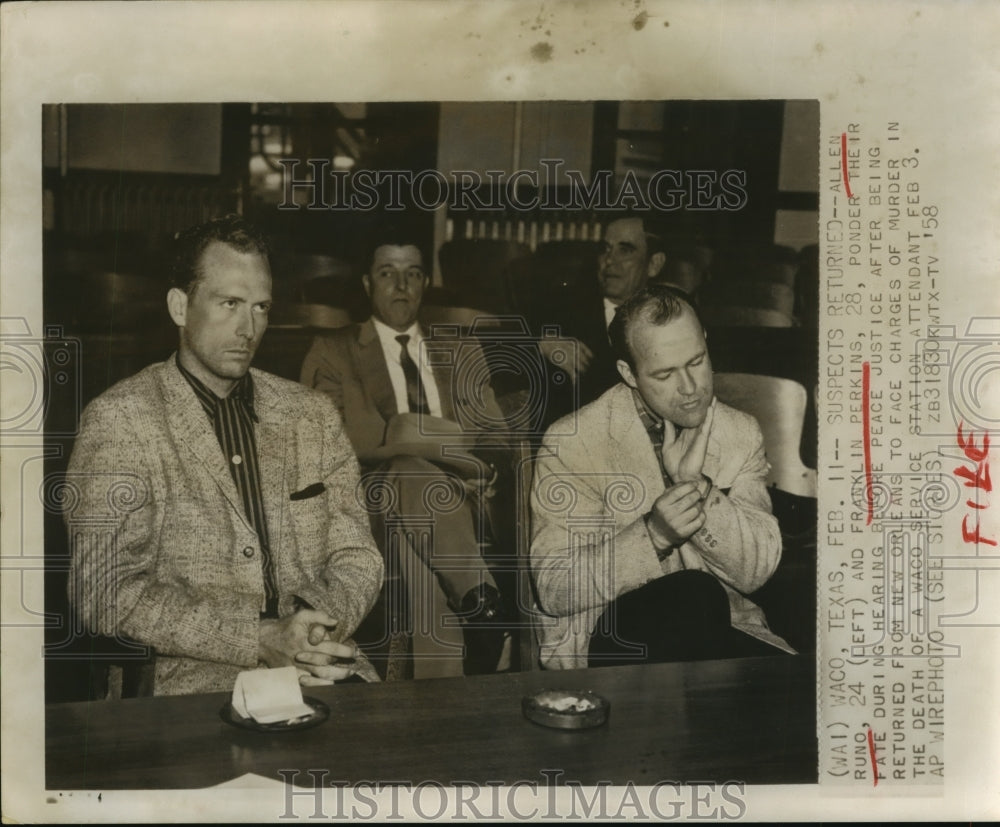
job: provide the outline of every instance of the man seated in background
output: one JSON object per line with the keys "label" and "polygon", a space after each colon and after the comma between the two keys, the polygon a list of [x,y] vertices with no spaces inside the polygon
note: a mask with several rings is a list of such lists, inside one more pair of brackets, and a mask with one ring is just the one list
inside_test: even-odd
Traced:
{"label": "man seated in background", "polygon": [[[364,467],[376,536],[388,556],[392,524],[401,528],[411,549],[434,576],[446,596],[449,609],[461,618],[466,653],[459,674],[495,672],[502,653],[509,609],[480,550],[480,519],[487,517],[496,473],[488,462],[488,450],[507,449],[503,415],[497,405],[480,348],[466,338],[427,339],[418,318],[428,279],[419,242],[400,227],[384,229],[375,241],[362,281],[372,304],[369,320],[317,337],[302,366],[301,382],[326,393],[342,414],[348,435]],[[430,603],[433,584],[419,582],[416,599]],[[436,617],[431,635],[445,637]],[[429,540],[420,536],[430,522],[433,528]],[[422,613],[426,606],[414,606],[410,614]],[[448,503],[434,499],[449,491]],[[392,492],[383,500],[385,484]]]}
{"label": "man seated in background", "polygon": [[[781,537],[765,485],[767,466],[760,429],[753,418],[714,400],[711,362],[703,329],[684,293],[668,285],[648,285],[620,305],[610,331],[622,382],[576,413],[575,434],[557,423],[549,431],[537,460],[533,489],[531,566],[541,607],[553,620],[541,623],[541,660],[548,669],[773,654],[775,648],[794,651],[768,629],[763,613],[747,596],[769,580],[781,557]],[[567,508],[567,488],[574,492]]]}
{"label": "man seated in background", "polygon": [[238,672],[260,666],[298,666],[303,684],[342,679],[363,665],[366,677],[376,678],[349,638],[376,601],[384,570],[365,515],[354,495],[360,477],[357,462],[333,404],[319,393],[249,367],[267,326],[271,297],[271,275],[265,242],[237,215],[191,228],[178,236],[167,309],[180,334],[177,353],[111,388],[85,408],[69,466],[64,514],[71,527],[70,603],[91,632],[134,640],[155,649],[153,693],[174,694],[231,690]]}
{"label": "man seated in background", "polygon": [[[608,333],[608,328],[617,308],[651,279],[659,274],[666,257],[659,247],[659,238],[647,227],[648,219],[638,216],[627,216],[608,223],[597,262],[596,290],[568,301],[564,296],[550,307],[545,308],[542,323],[559,326],[561,337],[571,339],[572,350],[567,350],[565,340],[541,338],[540,348],[544,357],[557,368],[569,373],[580,406],[591,402],[619,381]],[[575,406],[568,392],[573,392],[573,387],[562,391],[554,385],[550,390],[565,397],[549,405],[550,412],[566,413]]]}

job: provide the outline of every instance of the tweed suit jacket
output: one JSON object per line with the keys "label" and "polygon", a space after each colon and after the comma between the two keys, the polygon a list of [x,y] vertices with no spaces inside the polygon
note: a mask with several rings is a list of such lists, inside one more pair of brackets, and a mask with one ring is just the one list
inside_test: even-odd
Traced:
{"label": "tweed suit jacket", "polygon": [[[70,462],[65,516],[71,533],[70,601],[89,629],[107,636],[121,635],[156,648],[154,693],[169,694],[230,690],[239,670],[258,667],[259,616],[265,601],[260,540],[245,512],[213,428],[194,392],[171,358],[115,385],[86,408]],[[336,411],[325,396],[252,368],[261,487],[282,617],[295,611],[296,597],[338,619],[333,637],[347,639],[370,610],[382,584],[383,565],[357,494],[359,468]]]}
{"label": "tweed suit jacket", "polygon": [[781,559],[781,537],[765,485],[767,467],[760,428],[752,417],[718,402],[703,470],[714,482],[706,500],[706,525],[678,550],[660,562],[643,520],[665,488],[657,456],[636,410],[630,387],[620,383],[578,412],[575,430],[566,418],[549,429],[537,458],[532,495],[532,538],[530,561],[543,616],[538,623],[542,663],[548,668],[585,668],[590,636],[608,602],[659,577],[685,568],[711,572],[722,584],[730,600],[732,626],[790,652],[795,650],[768,629],[762,610],[745,596],[767,582]]}
{"label": "tweed suit jacket", "polygon": [[[362,322],[316,337],[303,363],[301,374],[301,383],[328,394],[342,415],[347,432],[360,460],[364,462],[383,441],[388,420],[399,413],[382,346],[372,320]],[[469,441],[481,446],[508,447],[504,419],[489,381],[485,357],[477,343],[468,337],[424,338],[427,361],[431,366],[438,388],[443,418],[458,422],[469,436]],[[494,422],[493,430],[483,427]]]}

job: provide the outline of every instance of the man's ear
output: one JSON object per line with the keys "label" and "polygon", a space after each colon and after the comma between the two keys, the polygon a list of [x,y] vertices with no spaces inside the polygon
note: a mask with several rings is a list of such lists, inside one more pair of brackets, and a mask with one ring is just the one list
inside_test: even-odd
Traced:
{"label": "man's ear", "polygon": [[369,298],[371,297],[371,278],[369,274],[366,273],[362,275],[362,284],[366,293]]}
{"label": "man's ear", "polygon": [[628,363],[620,359],[616,363],[616,367],[622,379],[630,388],[635,389],[638,387],[633,373]]}
{"label": "man's ear", "polygon": [[188,299],[188,294],[176,287],[170,289],[167,294],[167,301],[168,311],[174,323],[178,327],[184,327],[186,324],[186,314]]}
{"label": "man's ear", "polygon": [[647,269],[647,278],[653,278],[657,276],[663,268],[666,260],[666,255],[662,252],[657,252],[650,257]]}

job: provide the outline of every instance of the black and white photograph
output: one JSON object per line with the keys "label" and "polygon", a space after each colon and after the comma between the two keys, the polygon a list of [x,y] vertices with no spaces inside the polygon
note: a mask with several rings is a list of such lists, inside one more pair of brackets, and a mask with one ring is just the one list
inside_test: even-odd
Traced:
{"label": "black and white photograph", "polygon": [[4,814],[19,821],[596,820],[986,817],[997,750],[986,698],[999,676],[990,654],[1000,622],[996,516],[989,467],[999,421],[995,217],[996,69],[992,45],[1000,20],[984,3],[888,3],[843,14],[834,3],[762,0],[729,10],[703,3],[379,0],[11,5],[3,9],[0,347],[2,486]]}
{"label": "black and white photograph", "polygon": [[[46,610],[60,615],[46,639],[47,784],[54,788],[207,786],[249,774],[281,780],[287,768],[341,780],[499,783],[815,783],[816,407],[819,105],[817,101],[563,101],[549,102],[57,105],[44,107],[44,315],[52,364],[73,348],[73,362],[50,382],[46,437]],[[339,741],[393,744],[370,754],[327,752],[333,728]],[[261,670],[284,670],[285,684],[256,687]],[[284,691],[295,709],[274,719]],[[662,729],[686,733],[663,746]]]}

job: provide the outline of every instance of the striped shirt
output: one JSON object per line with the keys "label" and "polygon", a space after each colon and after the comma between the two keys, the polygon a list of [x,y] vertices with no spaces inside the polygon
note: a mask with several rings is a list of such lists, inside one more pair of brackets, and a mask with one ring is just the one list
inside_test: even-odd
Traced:
{"label": "striped shirt", "polygon": [[243,505],[244,512],[257,533],[260,542],[266,602],[262,617],[277,618],[277,590],[262,497],[257,448],[253,424],[258,421],[254,408],[254,386],[249,372],[242,377],[227,397],[220,398],[196,377],[183,367],[177,357],[177,367],[194,391],[212,425]]}
{"label": "striped shirt", "polygon": [[[633,388],[632,393],[637,413],[649,437],[659,462],[661,473],[666,487],[671,488],[674,484],[664,464],[662,453],[664,438],[664,420],[649,408],[638,391]],[[675,426],[676,434],[679,438],[682,428]]]}

